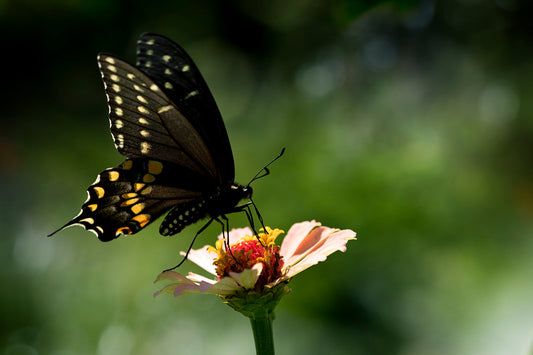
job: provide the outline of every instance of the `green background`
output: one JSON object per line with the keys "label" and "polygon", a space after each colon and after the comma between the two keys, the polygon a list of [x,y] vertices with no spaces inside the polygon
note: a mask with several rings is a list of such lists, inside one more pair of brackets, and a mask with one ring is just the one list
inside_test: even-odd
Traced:
{"label": "green background", "polygon": [[[158,235],[156,223],[137,235],[103,243],[81,228],[70,228],[51,238],[44,237],[77,214],[88,188],[100,171],[122,161],[110,138],[104,90],[96,64],[96,54],[102,50],[135,62],[135,43],[140,32],[162,33],[184,46],[204,74],[222,112],[234,152],[238,181],[244,184],[284,146],[287,154],[273,165],[271,176],[254,183],[254,197],[268,225],[287,230],[294,222],[315,219],[328,226],[355,230],[359,240],[349,242],[347,253],[338,253],[294,278],[290,285],[293,291],[280,302],[274,324],[275,343],[278,354],[529,354],[533,337],[533,118],[532,3],[515,0],[393,1],[156,1],[146,2],[70,0],[28,1],[2,0],[0,6],[2,72],[0,150],[0,354],[254,354],[250,323],[213,296],[188,295],[180,298],[151,296],[162,286],[151,283],[160,271],[175,264],[178,251],[186,248],[200,223],[169,239]],[[198,239],[196,247],[213,242],[221,229],[214,224]],[[231,215],[232,227],[247,225],[243,216]],[[188,262],[179,271],[198,270]]]}

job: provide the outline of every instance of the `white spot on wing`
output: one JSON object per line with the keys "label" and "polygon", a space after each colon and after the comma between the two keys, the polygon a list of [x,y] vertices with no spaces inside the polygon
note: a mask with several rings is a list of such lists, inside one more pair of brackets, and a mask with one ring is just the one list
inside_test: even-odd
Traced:
{"label": "white spot on wing", "polygon": [[131,73],[128,73],[127,76],[130,80],[134,80],[135,79],[135,75]]}
{"label": "white spot on wing", "polygon": [[107,68],[109,71],[116,73],[117,71],[116,67],[112,65],[108,65]]}
{"label": "white spot on wing", "polygon": [[116,93],[120,92],[121,89],[119,85],[115,84],[112,84],[112,88]]}
{"label": "white spot on wing", "polygon": [[121,105],[123,103],[123,99],[119,96],[115,96],[115,98],[114,99],[117,104]]}
{"label": "white spot on wing", "polygon": [[185,99],[189,99],[191,97],[196,96],[199,92],[196,90],[195,90],[191,92],[186,95]]}
{"label": "white spot on wing", "polygon": [[144,114],[149,114],[149,112],[146,107],[142,106],[138,106],[137,108],[139,112],[143,113]]}
{"label": "white spot on wing", "polygon": [[115,126],[117,129],[121,129],[124,125],[122,120],[116,120],[115,122]]}
{"label": "white spot on wing", "polygon": [[155,92],[159,91],[159,87],[155,84],[152,84],[150,87],[151,90]]}
{"label": "white spot on wing", "polygon": [[145,104],[148,104],[148,102],[143,96],[139,95],[135,97],[137,98],[137,100]]}
{"label": "white spot on wing", "polygon": [[114,59],[110,57],[106,57],[104,60],[109,63],[111,64],[115,64],[115,60]]}
{"label": "white spot on wing", "polygon": [[119,82],[120,80],[118,76],[114,74],[110,75],[110,78],[112,81]]}
{"label": "white spot on wing", "polygon": [[115,114],[120,117],[124,116],[123,115],[123,110],[121,108],[117,107],[115,109]]}
{"label": "white spot on wing", "polygon": [[171,105],[165,105],[167,106],[163,106],[158,109],[158,113],[160,114],[162,113],[173,109],[173,106]]}
{"label": "white spot on wing", "polygon": [[171,56],[169,55],[163,55],[162,59],[166,62],[169,62],[171,58]]}
{"label": "white spot on wing", "polygon": [[169,89],[173,89],[173,85],[169,82],[165,82],[164,87],[165,85],[165,88]]}
{"label": "white spot on wing", "polygon": [[170,69],[166,68],[164,72],[166,75],[172,75],[173,73]]}
{"label": "white spot on wing", "polygon": [[138,122],[144,125],[148,125],[149,122],[144,118],[142,117],[141,116],[138,120]]}
{"label": "white spot on wing", "polygon": [[143,89],[139,86],[135,84],[133,86],[135,90],[140,92],[144,92],[144,89]]}
{"label": "white spot on wing", "polygon": [[145,154],[149,151],[151,147],[149,143],[145,142],[142,142],[141,145],[141,153]]}
{"label": "white spot on wing", "polygon": [[190,70],[190,66],[188,65],[184,65],[182,68],[182,72],[186,72]]}
{"label": "white spot on wing", "polygon": [[140,133],[143,137],[147,137],[151,134],[149,132],[145,130],[141,130]]}

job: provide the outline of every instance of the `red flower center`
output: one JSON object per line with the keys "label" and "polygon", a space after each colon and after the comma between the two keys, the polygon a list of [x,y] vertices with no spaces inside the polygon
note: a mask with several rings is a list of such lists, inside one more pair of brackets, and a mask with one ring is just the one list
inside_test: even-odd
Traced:
{"label": "red flower center", "polygon": [[250,269],[256,264],[260,262],[263,264],[263,270],[256,284],[256,289],[260,290],[266,285],[276,280],[282,276],[283,260],[279,253],[279,246],[273,244],[265,248],[257,239],[252,240],[246,240],[231,246],[229,251],[224,252],[214,263],[219,280],[229,275],[230,272],[234,272],[239,273],[246,269]]}

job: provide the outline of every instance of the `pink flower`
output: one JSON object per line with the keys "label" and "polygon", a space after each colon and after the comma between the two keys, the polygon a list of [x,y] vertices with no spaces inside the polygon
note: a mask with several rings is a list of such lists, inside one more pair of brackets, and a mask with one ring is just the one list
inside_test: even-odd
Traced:
{"label": "pink flower", "polygon": [[[289,230],[280,247],[275,244],[276,237],[284,231],[266,227],[266,231],[260,232],[258,236],[254,236],[250,228],[233,229],[229,234],[228,242],[220,235],[215,247],[207,245],[200,249],[190,251],[188,259],[201,267],[214,277],[210,278],[191,272],[186,276],[174,271],[165,271],[159,275],[156,281],[167,280],[173,282],[154,294],[170,293],[177,296],[187,293],[215,294],[225,298],[240,292],[254,292],[260,294],[276,289],[285,284],[295,275],[320,262],[336,251],[345,251],[347,241],[356,239],[356,233],[350,230],[342,230],[325,227],[313,220],[294,224]],[[230,250],[225,249],[228,243]]]}

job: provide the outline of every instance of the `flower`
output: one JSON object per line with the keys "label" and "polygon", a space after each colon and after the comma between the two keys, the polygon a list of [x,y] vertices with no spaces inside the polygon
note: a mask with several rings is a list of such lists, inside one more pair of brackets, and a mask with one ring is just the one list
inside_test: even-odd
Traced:
{"label": "flower", "polygon": [[345,251],[347,241],[355,239],[356,233],[350,230],[342,230],[326,227],[313,220],[294,224],[289,230],[280,247],[274,241],[284,231],[267,227],[255,237],[250,228],[233,229],[229,234],[229,241],[220,235],[214,247],[206,245],[202,248],[189,251],[188,259],[216,277],[210,278],[191,272],[186,276],[172,270],[161,273],[154,282],[165,280],[173,282],[154,294],[172,294],[176,297],[188,293],[217,294],[225,299],[254,297],[254,302],[260,299],[264,302],[277,304],[282,295],[291,291],[285,286],[293,276],[322,261],[336,251]]}

